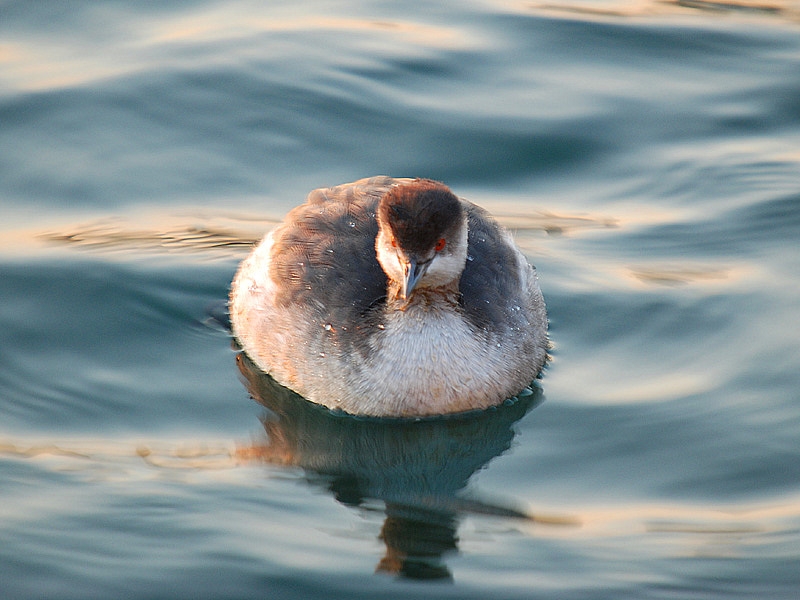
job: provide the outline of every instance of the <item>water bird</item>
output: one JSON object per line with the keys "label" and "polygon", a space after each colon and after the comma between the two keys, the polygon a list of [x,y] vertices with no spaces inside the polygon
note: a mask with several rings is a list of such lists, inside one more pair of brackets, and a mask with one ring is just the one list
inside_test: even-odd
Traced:
{"label": "water bird", "polygon": [[402,179],[379,176],[310,192],[305,203],[291,210],[282,223],[268,233],[240,265],[231,286],[229,306],[233,336],[258,368],[309,401],[351,414],[380,417],[424,417],[486,409],[524,391],[540,372],[548,355],[546,306],[534,271],[507,231],[479,206],[454,195],[445,184],[426,179]]}

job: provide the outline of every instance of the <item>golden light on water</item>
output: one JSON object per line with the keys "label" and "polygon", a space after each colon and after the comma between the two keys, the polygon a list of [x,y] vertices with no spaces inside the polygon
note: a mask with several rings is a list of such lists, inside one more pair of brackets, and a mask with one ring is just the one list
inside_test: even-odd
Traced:
{"label": "golden light on water", "polygon": [[800,497],[795,496],[772,502],[741,504],[730,504],[711,507],[707,504],[674,503],[641,503],[598,506],[579,506],[562,509],[580,519],[580,527],[542,527],[535,524],[522,524],[522,528],[530,535],[541,538],[566,538],[583,541],[588,544],[597,543],[625,544],[625,540],[636,537],[641,540],[640,552],[649,545],[653,553],[677,557],[733,558],[746,556],[750,550],[757,552],[762,547],[781,543],[782,539],[790,539],[785,533],[800,516]]}
{"label": "golden light on water", "polygon": [[[137,72],[149,65],[153,51],[162,54],[164,66],[180,64],[180,46],[189,44],[200,45],[212,42],[237,41],[242,56],[248,56],[253,49],[253,38],[264,34],[294,32],[346,32],[357,37],[377,33],[404,45],[442,49],[479,46],[493,41],[480,39],[478,33],[445,26],[434,26],[410,19],[396,20],[334,17],[321,14],[308,15],[305,8],[270,8],[268,19],[257,12],[232,11],[223,5],[192,12],[159,15],[158,19],[133,18],[109,24],[108,36],[98,36],[93,40],[77,32],[50,30],[49,35],[33,38],[23,33],[6,35],[6,41],[0,45],[0,85],[8,90],[31,91],[77,86],[100,79],[117,77]],[[605,3],[599,11],[595,3],[575,0],[567,3],[498,1],[512,11],[529,14],[533,11],[566,16],[577,14],[602,18],[643,18],[668,15],[683,17],[716,12],[731,19],[742,13],[751,19],[754,15],[793,21],[800,19],[800,9],[795,1],[781,0],[759,2],[696,0],[633,0]],[[268,46],[257,45],[258,56],[263,57]],[[206,61],[213,62],[215,56],[209,55]]]}
{"label": "golden light on water", "polygon": [[[566,538],[593,543],[622,543],[631,536],[643,536],[658,545],[656,552],[678,556],[741,556],[751,548],[781,542],[774,537],[784,535],[800,517],[800,496],[788,497],[761,502],[726,503],[717,505],[686,503],[614,502],[585,504],[575,501],[565,504],[550,505],[533,502],[527,509],[528,519],[501,519],[498,523],[516,529],[536,538]],[[35,462],[40,469],[70,474],[74,477],[88,477],[95,483],[105,479],[112,481],[150,480],[158,476],[190,477],[193,482],[207,484],[217,481],[224,485],[229,478],[250,477],[254,473],[246,467],[264,465],[259,453],[248,453],[248,446],[220,440],[214,441],[153,442],[130,440],[103,441],[74,439],[63,441],[18,441],[0,440],[0,454],[8,458]],[[476,516],[489,522],[497,517]],[[40,505],[44,509],[49,502],[42,498]],[[12,517],[17,511],[7,511]]]}
{"label": "golden light on water", "polygon": [[[203,11],[176,13],[170,17],[148,20],[140,18],[123,23],[115,23],[113,36],[95,39],[67,29],[44,37],[10,36],[0,46],[0,86],[8,90],[27,92],[80,86],[101,79],[115,78],[136,73],[151,64],[153,52],[161,55],[162,67],[179,69],[186,59],[183,46],[193,45],[195,58],[204,56],[203,46],[212,43],[224,43],[227,39],[236,44],[240,60],[280,58],[288,48],[280,43],[272,43],[270,35],[296,32],[305,35],[310,31],[325,33],[343,33],[369,40],[370,33],[378,43],[374,50],[379,53],[379,45],[396,43],[406,47],[445,49],[481,45],[475,34],[468,36],[454,28],[433,26],[408,20],[389,21],[302,14],[304,10],[279,12],[269,11],[270,17],[213,7]],[[209,52],[204,58],[205,64],[212,64],[218,59]]]}

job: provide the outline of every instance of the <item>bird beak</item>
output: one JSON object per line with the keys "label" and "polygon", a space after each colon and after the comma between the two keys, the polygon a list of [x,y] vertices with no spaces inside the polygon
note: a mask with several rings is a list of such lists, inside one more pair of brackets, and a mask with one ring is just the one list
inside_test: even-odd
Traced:
{"label": "bird beak", "polygon": [[403,279],[400,294],[400,299],[407,300],[420,280],[426,272],[430,264],[430,261],[418,262],[415,258],[411,257],[405,263],[405,276]]}

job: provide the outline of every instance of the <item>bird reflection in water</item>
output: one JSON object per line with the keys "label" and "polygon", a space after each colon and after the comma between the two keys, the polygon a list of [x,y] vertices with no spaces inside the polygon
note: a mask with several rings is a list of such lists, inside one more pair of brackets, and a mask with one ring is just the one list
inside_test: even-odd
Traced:
{"label": "bird reflection in water", "polygon": [[268,409],[262,419],[267,440],[248,449],[249,458],[275,464],[298,466],[321,477],[338,501],[350,507],[368,507],[378,501],[385,506],[385,517],[380,536],[387,547],[375,570],[415,579],[451,579],[451,574],[443,559],[446,554],[457,550],[459,515],[475,513],[525,519],[534,518],[521,511],[465,497],[462,493],[472,475],[509,448],[514,437],[514,424],[542,400],[538,387],[529,394],[494,409],[457,416],[416,420],[361,418],[340,414],[306,401],[259,370],[244,353],[238,353],[237,362],[251,396]]}

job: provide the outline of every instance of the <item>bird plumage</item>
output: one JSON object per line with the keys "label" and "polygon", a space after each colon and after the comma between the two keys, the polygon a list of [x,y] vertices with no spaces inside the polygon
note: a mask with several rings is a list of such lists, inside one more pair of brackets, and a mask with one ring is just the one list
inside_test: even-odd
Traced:
{"label": "bird plumage", "polygon": [[[230,305],[233,333],[256,364],[279,382],[312,401],[350,413],[380,416],[423,416],[490,407],[519,392],[535,378],[545,362],[547,346],[545,307],[534,271],[508,235],[482,208],[456,197],[442,184],[428,181],[377,177],[315,191],[257,246],[240,267],[232,286]],[[403,277],[407,275],[409,256],[429,266],[407,298],[403,297]]]}

